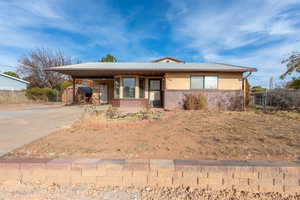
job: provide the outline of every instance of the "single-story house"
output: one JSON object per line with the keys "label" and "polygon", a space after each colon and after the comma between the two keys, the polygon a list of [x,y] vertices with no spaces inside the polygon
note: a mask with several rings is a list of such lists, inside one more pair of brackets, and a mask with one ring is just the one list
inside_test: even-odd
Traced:
{"label": "single-story house", "polygon": [[[125,63],[120,62],[110,63],[106,62],[84,63],[62,66],[48,68],[47,70],[58,72],[72,76],[74,86],[76,79],[90,79],[94,81],[93,94],[99,96],[99,103],[104,104],[110,104],[115,107],[145,107],[149,106],[156,107],[162,107],[166,109],[172,109],[183,108],[183,101],[186,94],[191,94],[196,95],[200,93],[205,96],[209,109],[229,109],[235,106],[242,108],[244,104],[246,78],[253,72],[258,71],[254,68],[251,68],[219,63],[189,63],[169,57],[166,57],[149,62]],[[249,73],[244,75],[245,72]]]}
{"label": "single-story house", "polygon": [[20,91],[26,89],[29,84],[30,83],[26,81],[18,78],[1,73],[0,74],[0,90]]}

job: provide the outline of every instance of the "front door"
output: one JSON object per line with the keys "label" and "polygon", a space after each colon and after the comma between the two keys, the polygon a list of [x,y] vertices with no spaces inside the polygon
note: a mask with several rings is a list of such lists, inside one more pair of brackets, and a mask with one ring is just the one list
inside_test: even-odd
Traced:
{"label": "front door", "polygon": [[149,82],[149,97],[150,105],[153,107],[160,107],[162,106],[161,99],[161,79],[150,79]]}
{"label": "front door", "polygon": [[100,91],[100,103],[103,104],[107,104],[108,102],[108,85],[106,84],[100,84],[100,89],[99,87]]}

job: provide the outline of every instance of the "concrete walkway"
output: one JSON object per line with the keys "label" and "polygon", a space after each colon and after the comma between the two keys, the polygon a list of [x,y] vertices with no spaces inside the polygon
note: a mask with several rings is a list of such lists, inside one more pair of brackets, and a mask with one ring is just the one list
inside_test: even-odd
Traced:
{"label": "concrete walkway", "polygon": [[81,116],[82,112],[82,108],[79,106],[65,106],[55,105],[55,106],[17,110],[0,110],[0,156],[9,152],[16,148],[23,146],[23,145],[31,142],[49,134],[54,131],[70,124]]}

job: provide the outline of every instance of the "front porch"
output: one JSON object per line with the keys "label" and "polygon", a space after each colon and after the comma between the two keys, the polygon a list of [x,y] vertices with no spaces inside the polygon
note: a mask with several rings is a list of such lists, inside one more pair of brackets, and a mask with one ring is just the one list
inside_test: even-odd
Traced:
{"label": "front porch", "polygon": [[[75,87],[75,83],[76,79],[87,79],[92,80],[91,88],[93,89],[93,93],[92,97],[94,105],[102,105],[109,104],[115,107],[129,107],[141,108],[156,107],[158,108],[163,107],[163,99],[165,86],[164,75],[147,75],[143,74],[141,75],[119,75],[111,76],[95,77],[89,78],[73,77],[73,87]],[[72,94],[75,95],[75,93]]]}

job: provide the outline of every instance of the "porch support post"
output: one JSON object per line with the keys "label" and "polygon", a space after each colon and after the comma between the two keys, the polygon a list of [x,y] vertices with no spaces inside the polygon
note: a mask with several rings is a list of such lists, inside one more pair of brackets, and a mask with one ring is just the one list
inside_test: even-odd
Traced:
{"label": "porch support post", "polygon": [[72,84],[73,88],[72,86],[73,95],[72,93],[73,97],[72,100],[73,98],[73,104],[75,104],[75,77],[72,77]]}
{"label": "porch support post", "polygon": [[135,80],[136,80],[135,89],[135,98],[138,99],[139,97],[139,91],[140,93],[139,86],[139,77],[137,76]]}
{"label": "porch support post", "polygon": [[148,99],[149,91],[148,93],[149,89],[149,79],[147,78],[145,78],[145,98]]}
{"label": "porch support post", "polygon": [[123,97],[123,79],[124,78],[120,77],[120,81],[119,94],[119,98],[122,99]]}

